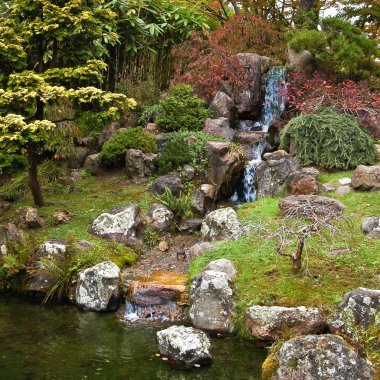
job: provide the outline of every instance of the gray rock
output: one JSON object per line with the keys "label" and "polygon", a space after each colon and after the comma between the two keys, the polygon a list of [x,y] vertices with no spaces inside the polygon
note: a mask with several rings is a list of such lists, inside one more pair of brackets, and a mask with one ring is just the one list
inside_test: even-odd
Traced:
{"label": "gray rock", "polygon": [[208,270],[223,272],[230,276],[231,280],[235,278],[237,274],[237,272],[236,268],[234,264],[231,260],[221,258],[213,261],[208,264],[205,268],[206,272]]}
{"label": "gray rock", "polygon": [[343,186],[350,185],[351,183],[351,178],[342,178],[338,180],[339,184]]}
{"label": "gray rock", "polygon": [[83,167],[86,170],[93,175],[98,175],[102,172],[100,156],[100,152],[96,154],[92,154],[86,157]]}
{"label": "gray rock", "polygon": [[279,380],[345,380],[349,379],[362,380],[369,380],[374,379],[375,372],[371,363],[367,360],[360,357],[356,351],[346,344],[342,338],[332,335],[309,335],[296,338],[284,343],[279,352],[279,366],[274,379]]}
{"label": "gray rock", "polygon": [[193,212],[203,216],[210,211],[215,207],[216,187],[212,185],[208,184],[202,184],[194,193],[191,198],[191,205]]}
{"label": "gray rock", "polygon": [[58,178],[58,183],[59,183],[64,186],[69,186],[74,184],[75,182],[75,181],[74,177],[70,176],[63,176]]}
{"label": "gray rock", "polygon": [[321,187],[321,191],[324,193],[329,193],[334,192],[335,188],[332,184],[326,183],[327,184],[322,184]]}
{"label": "gray rock", "polygon": [[132,205],[125,207],[117,207],[101,214],[94,220],[89,229],[89,232],[94,235],[98,236],[107,240],[123,243],[130,246],[141,245],[142,229],[142,220],[140,214],[140,209],[138,205]]}
{"label": "gray rock", "polygon": [[189,259],[192,260],[197,257],[212,249],[213,247],[213,245],[211,243],[207,242],[203,242],[199,243],[196,243],[186,250],[186,254]]}
{"label": "gray rock", "polygon": [[380,166],[369,166],[359,165],[356,169],[352,178],[352,185],[354,189],[363,190],[380,190]]}
{"label": "gray rock", "polygon": [[84,147],[75,147],[75,150],[73,154],[68,157],[68,167],[71,169],[80,169],[83,165],[85,159],[89,153],[88,149]]}
{"label": "gray rock", "polygon": [[325,327],[325,322],[321,311],[317,308],[295,307],[265,306],[254,305],[248,308],[246,314],[246,327],[251,337],[257,340],[271,342],[280,338],[283,334],[291,333],[292,336],[321,333]]}
{"label": "gray rock", "polygon": [[224,117],[221,117],[217,119],[212,119],[210,118],[206,119],[205,123],[205,127],[203,128],[203,132],[212,135],[223,137],[228,140],[233,140],[235,135],[235,130],[230,127],[230,124],[228,119]]}
{"label": "gray rock", "polygon": [[351,189],[349,185],[342,185],[340,186],[335,190],[335,194],[341,196],[345,195],[351,192]]}
{"label": "gray rock", "polygon": [[90,154],[93,154],[97,152],[98,148],[98,141],[96,137],[92,136],[85,136],[81,138],[80,138],[78,142],[79,144],[83,146],[88,150]]}
{"label": "gray rock", "polygon": [[119,280],[120,270],[117,265],[109,261],[105,261],[83,271],[79,273],[76,290],[76,303],[81,308],[92,311],[113,311],[118,309],[120,295]]}
{"label": "gray rock", "polygon": [[365,217],[362,221],[362,225],[361,227],[363,232],[372,238],[380,238],[380,217]]}
{"label": "gray rock", "polygon": [[193,232],[200,231],[203,221],[202,219],[198,219],[195,218],[191,219],[187,219],[180,224],[179,229],[182,232],[187,232],[191,233]]}
{"label": "gray rock", "polygon": [[157,178],[155,182],[150,186],[149,190],[151,193],[160,195],[164,194],[166,188],[170,189],[173,195],[178,196],[180,192],[184,193],[184,187],[180,173],[171,173]]}
{"label": "gray rock", "polygon": [[217,119],[220,118],[225,118],[234,126],[236,108],[233,99],[224,92],[218,91],[215,95],[210,104],[209,107],[212,113],[213,118]]}
{"label": "gray rock", "polygon": [[212,359],[210,352],[211,343],[206,334],[202,331],[191,327],[179,326],[172,326],[168,328],[157,332],[157,336],[160,354],[169,358],[179,364],[191,365],[194,364],[203,364],[210,363]]}
{"label": "gray rock", "polygon": [[142,151],[134,149],[129,149],[126,153],[126,159],[125,157],[126,165],[126,173],[130,179],[131,178],[133,182],[138,183],[146,183],[149,177],[154,174],[155,168],[154,162],[157,155],[153,153],[143,153]]}
{"label": "gray rock", "polygon": [[190,165],[185,164],[182,168],[182,172],[186,179],[190,181],[194,179],[196,171],[194,167]]}
{"label": "gray rock", "polygon": [[146,221],[148,225],[152,226],[155,230],[159,231],[163,231],[170,226],[174,219],[174,215],[171,210],[167,207],[161,204],[153,204],[147,212]]}
{"label": "gray rock", "polygon": [[242,236],[245,232],[245,231],[238,219],[236,212],[230,207],[222,208],[211,212],[207,214],[202,224],[201,231],[203,237],[207,240],[217,240],[232,239],[236,239]]}
{"label": "gray rock", "polygon": [[44,221],[43,220],[39,215],[37,209],[29,206],[26,206],[18,210],[19,218],[21,227],[27,229],[39,228],[43,226]]}
{"label": "gray rock", "polygon": [[218,271],[207,270],[192,279],[189,298],[190,298],[190,308],[189,313],[191,321],[195,327],[214,333],[229,334],[233,333],[234,301],[234,287],[231,279],[228,274]]}
{"label": "gray rock", "polygon": [[315,70],[315,59],[313,54],[306,50],[299,52],[288,48],[288,57],[286,65],[291,71],[296,71],[305,74],[308,78],[312,75]]}
{"label": "gray rock", "polygon": [[99,138],[99,139],[98,143],[100,148],[104,145],[104,143],[108,141],[115,135],[116,131],[120,128],[120,124],[117,122],[112,122],[104,127]]}

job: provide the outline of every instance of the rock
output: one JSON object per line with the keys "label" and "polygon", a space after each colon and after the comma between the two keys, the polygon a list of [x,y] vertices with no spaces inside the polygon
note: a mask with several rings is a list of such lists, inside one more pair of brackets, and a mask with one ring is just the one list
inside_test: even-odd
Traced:
{"label": "rock", "polygon": [[25,206],[18,211],[19,216],[20,224],[21,227],[26,229],[39,228],[43,226],[43,220],[38,214],[38,212],[36,208],[28,206]]}
{"label": "rock", "polygon": [[68,167],[71,169],[80,169],[83,165],[85,159],[89,153],[88,149],[84,147],[75,147],[75,150],[73,154],[68,157]]}
{"label": "rock", "polygon": [[143,153],[142,151],[134,149],[128,149],[126,153],[126,159],[125,157],[126,165],[126,173],[128,177],[132,179],[133,182],[138,183],[146,183],[149,177],[154,173],[155,169],[154,161],[157,155],[153,153]]}
{"label": "rock", "polygon": [[145,126],[144,130],[149,133],[155,135],[157,135],[158,131],[158,128],[156,123],[149,123]]}
{"label": "rock", "polygon": [[368,360],[361,358],[355,350],[346,344],[342,338],[334,335],[309,335],[290,340],[282,345],[279,354],[279,366],[274,379],[279,380],[345,380],[349,379],[362,380],[370,380],[374,378],[375,373],[372,365]]}
{"label": "rock", "polygon": [[164,205],[155,203],[150,208],[147,213],[146,219],[146,223],[158,231],[163,231],[170,226],[174,219],[174,215],[170,209]]}
{"label": "rock", "polygon": [[203,132],[212,135],[219,136],[223,137],[228,140],[233,140],[235,135],[235,131],[230,126],[229,120],[228,119],[224,117],[219,117],[221,118],[215,119],[207,118],[205,122],[205,127],[203,128]]}
{"label": "rock", "polygon": [[375,144],[375,148],[377,157],[377,160],[380,161],[380,144]]}
{"label": "rock", "polygon": [[170,248],[168,242],[164,240],[160,242],[158,246],[159,251],[163,252],[167,252],[169,249]]}
{"label": "rock", "polygon": [[207,214],[202,224],[201,231],[203,237],[207,240],[237,239],[243,235],[245,231],[238,219],[236,212],[230,207],[222,208],[211,212]]}
{"label": "rock", "polygon": [[234,287],[231,279],[228,274],[219,271],[207,270],[192,279],[189,298],[190,300],[190,308],[189,313],[192,324],[196,327],[213,333],[230,334],[233,332],[234,303]]}
{"label": "rock", "polygon": [[194,193],[191,198],[191,205],[193,212],[203,216],[208,212],[212,210],[215,206],[216,187],[212,185],[208,184],[202,184]]}
{"label": "rock", "polygon": [[96,137],[92,136],[83,136],[85,137],[81,137],[78,141],[79,144],[83,146],[88,150],[90,154],[93,154],[97,152],[98,148],[98,142]]}
{"label": "rock", "polygon": [[11,203],[7,202],[4,202],[0,201],[0,216],[1,216],[7,211],[11,208]]}
{"label": "rock", "polygon": [[103,146],[105,142],[109,141],[114,135],[119,128],[120,128],[120,124],[117,122],[112,122],[104,127],[99,138],[99,139],[98,143],[100,148]]}
{"label": "rock", "polygon": [[77,182],[80,182],[83,178],[83,171],[85,170],[77,170],[75,169],[71,171],[71,176],[74,180],[75,184]]}
{"label": "rock", "polygon": [[261,341],[272,342],[282,337],[284,333],[286,334],[290,333],[292,336],[321,333],[325,327],[325,322],[321,311],[317,308],[295,307],[265,306],[254,305],[248,308],[246,314],[246,328],[252,338]]}
{"label": "rock", "polygon": [[189,365],[210,363],[213,360],[209,351],[211,344],[206,334],[202,331],[191,327],[179,326],[172,326],[168,328],[157,332],[157,336],[160,354],[179,364]]}
{"label": "rock", "polygon": [[231,260],[220,258],[222,259],[215,260],[209,263],[205,268],[205,270],[217,271],[226,273],[231,279],[235,278],[237,274],[237,272],[236,268],[234,264]]}
{"label": "rock", "polygon": [[185,164],[182,168],[182,172],[186,179],[190,181],[194,179],[196,171],[194,167],[190,165]]}
{"label": "rock", "polygon": [[339,309],[335,317],[329,321],[329,328],[332,333],[351,335],[355,334],[355,326],[360,326],[366,330],[371,325],[380,326],[380,316],[379,312],[380,304],[380,290],[362,288],[358,288],[344,295],[343,301],[339,305]]}
{"label": "rock", "polygon": [[286,65],[287,69],[288,68],[292,71],[296,71],[309,77],[312,75],[315,70],[315,60],[313,54],[306,50],[299,52],[288,48],[288,57]]}
{"label": "rock", "polygon": [[69,221],[74,215],[73,213],[66,211],[55,211],[53,215],[53,219],[56,224],[65,224],[69,222]]}
{"label": "rock", "polygon": [[321,191],[324,193],[330,193],[334,191],[335,189],[335,188],[332,184],[326,183],[327,184],[322,184],[321,187]]}
{"label": "rock", "polygon": [[201,242],[193,245],[189,248],[186,251],[186,256],[191,260],[192,260],[197,257],[212,249],[213,247],[213,245],[211,243],[207,242]]}
{"label": "rock", "polygon": [[[297,160],[292,157],[284,151],[276,151],[278,152],[264,154],[263,159],[264,161],[257,165],[256,169],[255,186],[257,190],[257,198],[269,197],[273,197],[277,196],[285,190],[286,182],[290,174],[294,172],[300,172],[300,166]],[[294,182],[295,182],[293,191],[299,191],[300,189],[304,191],[312,191],[314,186],[316,186],[314,178],[301,172],[300,177],[305,179],[302,184],[298,184],[300,188],[296,188],[297,178],[295,175]]]}
{"label": "rock", "polygon": [[222,118],[226,118],[230,124],[230,125],[234,125],[236,116],[235,117],[236,108],[233,99],[224,92],[218,91],[215,95],[210,104],[209,107],[212,113],[214,119]]}
{"label": "rock", "polygon": [[19,229],[17,227],[14,223],[7,223],[5,226],[6,235],[6,239],[14,245],[15,244],[19,244],[23,243],[24,239],[24,237],[23,232]]}
{"label": "rock", "polygon": [[340,186],[335,190],[335,194],[341,196],[345,195],[351,192],[351,189],[349,185],[342,185]]}
{"label": "rock", "polygon": [[352,185],[354,189],[363,190],[380,190],[380,166],[369,166],[359,165],[356,169],[352,178]]}
{"label": "rock", "polygon": [[178,196],[181,192],[183,193],[185,189],[182,180],[181,175],[177,173],[170,173],[163,176],[158,177],[154,183],[153,183],[149,189],[150,193],[161,195],[165,193],[166,188],[170,189],[173,195]]}
{"label": "rock", "polygon": [[351,183],[351,178],[342,178],[338,180],[339,184],[343,186],[348,185],[352,184]]}
{"label": "rock", "polygon": [[138,205],[132,205],[125,207],[117,207],[111,210],[101,214],[94,220],[89,229],[89,232],[94,235],[98,236],[107,240],[123,243],[130,246],[141,245],[142,229],[142,220],[140,216],[140,209]]}
{"label": "rock", "polygon": [[380,217],[365,217],[362,221],[362,225],[361,227],[363,232],[372,238],[380,238]]}
{"label": "rock", "polygon": [[98,175],[100,174],[102,170],[101,166],[100,153],[96,153],[98,154],[92,154],[86,157],[83,167],[86,170],[93,175]]}
{"label": "rock", "polygon": [[117,265],[109,261],[105,261],[85,270],[81,271],[78,276],[78,280],[76,290],[76,304],[85,310],[96,311],[113,311],[118,309],[120,295],[119,284],[119,280],[120,270]]}
{"label": "rock", "polygon": [[303,195],[318,194],[318,184],[319,170],[312,168],[304,168],[299,171],[296,171],[289,174],[286,181],[287,185],[287,194],[292,195]]}
{"label": "rock", "polygon": [[64,186],[70,186],[74,184],[75,182],[75,181],[74,177],[70,176],[62,176],[58,178],[58,183],[59,183]]}
{"label": "rock", "polygon": [[201,219],[186,219],[185,221],[180,224],[179,229],[182,233],[187,232],[191,233],[193,232],[200,231],[203,220]]}
{"label": "rock", "polygon": [[334,218],[339,216],[344,212],[345,207],[342,203],[335,199],[316,195],[294,195],[283,198],[279,203],[279,206],[283,215],[287,217],[291,216],[311,218],[315,215],[327,218]]}

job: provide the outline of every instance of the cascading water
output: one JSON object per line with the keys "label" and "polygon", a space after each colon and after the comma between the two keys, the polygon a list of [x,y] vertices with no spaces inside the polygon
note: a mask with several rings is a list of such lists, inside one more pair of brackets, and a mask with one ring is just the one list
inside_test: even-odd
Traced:
{"label": "cascading water", "polygon": [[[240,126],[240,130],[246,132],[259,131],[262,133],[266,133],[273,121],[279,119],[285,107],[286,93],[286,88],[283,86],[286,79],[286,71],[285,67],[274,67],[268,70],[265,87],[265,96],[263,106],[261,119],[257,122],[247,121],[241,121]],[[248,203],[253,202],[256,198],[256,189],[254,185],[256,168],[259,163],[266,147],[267,143],[264,138],[264,141],[255,144],[247,150],[249,161],[245,168],[240,192],[236,192],[231,199],[234,201],[239,200]]]}

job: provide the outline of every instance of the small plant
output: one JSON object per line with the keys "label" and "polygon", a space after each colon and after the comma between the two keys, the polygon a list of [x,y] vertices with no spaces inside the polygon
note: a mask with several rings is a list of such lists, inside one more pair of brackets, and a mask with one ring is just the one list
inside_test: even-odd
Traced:
{"label": "small plant", "polygon": [[151,122],[155,122],[157,117],[163,112],[163,107],[159,104],[154,104],[156,105],[149,106],[145,108],[144,109],[139,120],[140,125],[145,126],[149,123]]}
{"label": "small plant", "polygon": [[187,194],[183,194],[181,193],[177,196],[173,195],[171,190],[169,188],[165,188],[165,193],[161,195],[156,197],[158,202],[168,207],[173,213],[177,221],[180,222],[191,215],[191,209],[190,196]]}
{"label": "small plant", "polygon": [[29,192],[29,186],[28,173],[24,172],[12,179],[7,183],[3,185],[0,189],[0,196],[5,200],[10,201],[14,201],[23,197]]}
{"label": "small plant", "polygon": [[119,131],[108,141],[104,145],[100,156],[101,160],[105,165],[110,166],[120,164],[123,162],[126,150],[131,149],[138,149],[145,153],[156,152],[157,148],[156,143],[156,138],[152,135],[144,131],[140,126],[136,128],[131,128],[123,132]]}
{"label": "small plant", "polygon": [[206,118],[210,116],[210,111],[205,108],[204,102],[193,94],[193,90],[191,86],[182,84],[172,87],[168,96],[160,102],[163,111],[157,117],[156,123],[160,129],[170,132],[182,130],[197,131],[203,129]]}
{"label": "small plant", "polygon": [[157,245],[159,243],[160,239],[160,237],[158,233],[155,229],[150,226],[147,226],[144,231],[144,242],[150,249]]}
{"label": "small plant", "polygon": [[58,182],[58,178],[64,176],[66,173],[64,167],[60,166],[58,162],[53,160],[44,160],[39,166],[38,170],[38,174],[40,178],[41,183],[44,184],[55,184]]}

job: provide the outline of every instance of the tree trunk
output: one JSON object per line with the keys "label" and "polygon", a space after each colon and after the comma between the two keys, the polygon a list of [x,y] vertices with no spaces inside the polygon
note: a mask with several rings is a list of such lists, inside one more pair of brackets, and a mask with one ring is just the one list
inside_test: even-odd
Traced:
{"label": "tree trunk", "polygon": [[299,237],[299,241],[296,253],[292,255],[292,266],[293,272],[297,273],[298,272],[301,270],[302,264],[302,254],[306,238],[306,236],[305,234],[301,234]]}
{"label": "tree trunk", "polygon": [[29,184],[33,199],[36,206],[41,207],[44,205],[44,201],[42,193],[40,184],[38,179],[37,164],[37,154],[34,146],[32,145],[27,148],[27,157],[29,166],[28,170],[29,174]]}

